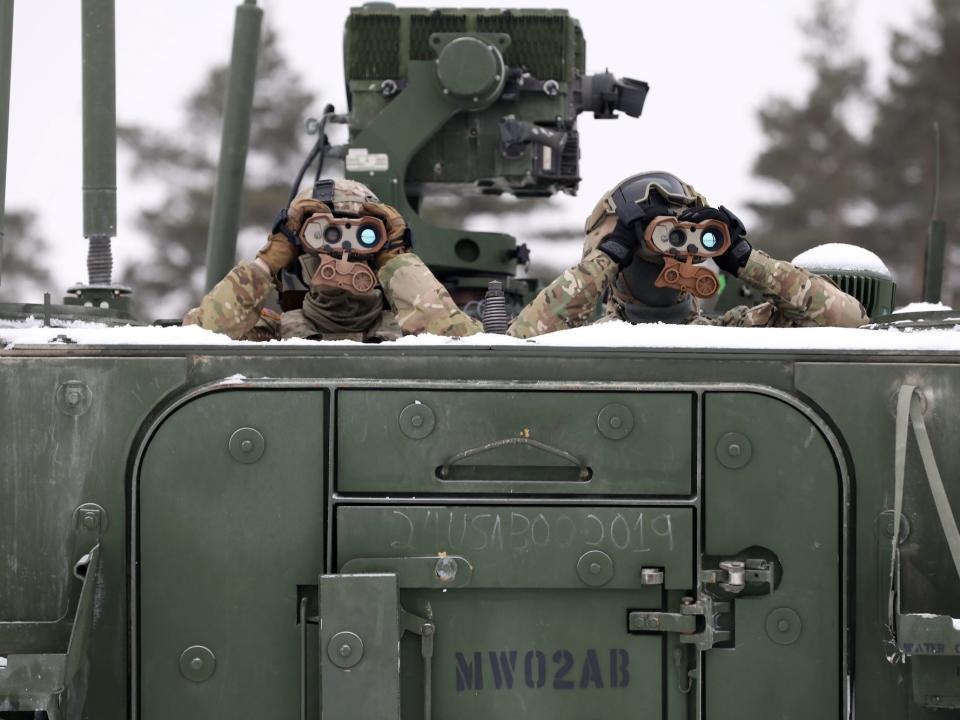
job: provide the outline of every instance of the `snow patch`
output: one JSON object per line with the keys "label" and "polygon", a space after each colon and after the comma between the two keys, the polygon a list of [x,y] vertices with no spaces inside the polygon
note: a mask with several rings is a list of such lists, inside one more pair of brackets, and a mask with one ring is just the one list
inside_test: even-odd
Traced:
{"label": "snow patch", "polygon": [[894,310],[893,314],[950,311],[954,309],[942,303],[914,302],[902,307]]}
{"label": "snow patch", "polygon": [[133,346],[213,346],[236,345],[262,348],[277,345],[315,348],[346,344],[356,351],[397,348],[398,352],[411,347],[470,347],[474,348],[523,347],[750,350],[755,351],[935,351],[960,352],[960,323],[951,329],[923,329],[907,327],[899,329],[795,328],[739,328],[655,323],[635,325],[621,321],[608,321],[579,328],[561,331],[525,340],[497,334],[481,334],[460,338],[452,338],[433,335],[408,336],[394,342],[367,344],[344,340],[334,341],[316,341],[301,339],[278,340],[265,343],[232,340],[225,336],[193,326],[181,327],[86,327],[64,328],[22,327],[0,329],[0,348],[65,342],[64,337],[81,345]]}
{"label": "snow patch", "polygon": [[848,272],[870,272],[881,275],[887,278],[892,278],[890,271],[878,255],[872,252],[856,245],[841,243],[828,243],[813,248],[798,255],[791,262],[796,266],[815,272],[843,271]]}

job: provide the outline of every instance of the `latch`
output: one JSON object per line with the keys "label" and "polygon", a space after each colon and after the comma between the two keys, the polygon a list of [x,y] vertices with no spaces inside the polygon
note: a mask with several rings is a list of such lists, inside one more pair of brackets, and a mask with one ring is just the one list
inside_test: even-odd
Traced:
{"label": "latch", "polygon": [[655,611],[633,611],[628,613],[628,632],[667,632],[678,633],[680,642],[693,645],[702,651],[708,650],[720,643],[731,640],[731,631],[718,628],[718,617],[730,611],[730,603],[718,601],[704,593],[696,601],[691,597],[683,597],[679,613]]}
{"label": "latch", "polygon": [[700,573],[701,589],[697,597],[683,597],[679,613],[658,611],[632,611],[628,613],[628,632],[662,632],[679,633],[679,642],[694,646],[703,652],[732,639],[732,628],[723,627],[719,621],[720,617],[731,612],[731,601],[722,593],[719,600],[715,587],[728,595],[741,595],[745,597],[770,594],[775,588],[776,566],[770,559],[734,559],[719,560],[717,568],[702,569]]}
{"label": "latch", "polygon": [[748,586],[766,586],[765,588],[755,587],[751,595],[771,594],[774,590],[775,578],[775,566],[771,561],[764,559],[748,559],[739,560],[723,560],[718,563],[718,569],[703,569],[700,573],[700,581],[706,585],[716,585],[726,592],[732,594],[739,594]]}

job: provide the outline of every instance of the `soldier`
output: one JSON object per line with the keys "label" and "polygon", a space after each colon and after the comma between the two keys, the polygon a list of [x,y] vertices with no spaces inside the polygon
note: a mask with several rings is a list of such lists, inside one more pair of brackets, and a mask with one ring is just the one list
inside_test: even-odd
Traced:
{"label": "soldier", "polygon": [[[862,305],[829,280],[770,257],[749,245],[743,223],[725,207],[711,208],[701,193],[669,173],[655,172],[632,176],[602,197],[585,223],[586,238],[581,263],[560,275],[520,312],[507,331],[512,336],[526,338],[586,324],[593,319],[598,301],[605,296],[604,319],[619,319],[637,323],[652,322],[771,327],[828,326],[857,327],[870,321]],[[644,241],[648,226],[672,217],[679,222],[726,227],[730,242],[728,250],[713,258],[719,267],[760,291],[767,301],[753,307],[738,306],[713,319],[702,314],[687,285],[666,285],[661,278],[667,256],[652,251]],[[689,264],[692,273],[709,273],[708,269]]]}
{"label": "soldier", "polygon": [[[298,337],[316,339],[391,340],[407,334],[429,333],[454,337],[482,332],[482,324],[463,313],[423,262],[411,250],[406,223],[394,208],[381,202],[364,184],[349,180],[325,180],[298,195],[287,210],[279,216],[266,243],[253,262],[239,262],[184,318],[183,325],[195,324],[236,339],[262,340]],[[321,247],[318,252],[304,252],[300,237],[302,226],[318,213],[338,218],[369,218],[373,227],[382,222],[387,241],[375,254],[333,258]],[[264,307],[274,287],[282,291],[281,302],[288,309],[281,314]],[[335,267],[335,273],[329,268],[320,273],[323,265]],[[359,277],[361,282],[349,283],[351,277]]]}

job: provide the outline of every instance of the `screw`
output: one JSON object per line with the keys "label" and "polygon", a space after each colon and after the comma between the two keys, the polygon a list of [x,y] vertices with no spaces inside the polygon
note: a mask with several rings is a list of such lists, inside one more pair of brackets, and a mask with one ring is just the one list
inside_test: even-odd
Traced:
{"label": "screw", "polygon": [[351,648],[348,644],[344,644],[340,646],[338,651],[340,656],[344,658],[348,657],[352,652]]}
{"label": "screw", "polygon": [[741,449],[740,445],[735,443],[731,443],[728,447],[728,454],[732,457],[739,457],[741,453]]}
{"label": "screw", "polygon": [[193,670],[198,671],[203,668],[203,661],[200,657],[196,657],[191,660],[190,665]]}
{"label": "screw", "polygon": [[614,416],[609,419],[609,424],[612,428],[616,429],[620,428],[622,424],[622,419],[618,416]]}
{"label": "screw", "polygon": [[449,582],[455,579],[458,569],[457,562],[453,559],[449,557],[443,557],[437,560],[435,568],[435,572],[438,579],[442,582]]}
{"label": "screw", "polygon": [[247,438],[240,443],[240,448],[243,452],[248,453],[253,450],[253,442]]}
{"label": "screw", "polygon": [[420,415],[414,415],[411,419],[411,425],[416,428],[422,427],[424,421],[423,417]]}

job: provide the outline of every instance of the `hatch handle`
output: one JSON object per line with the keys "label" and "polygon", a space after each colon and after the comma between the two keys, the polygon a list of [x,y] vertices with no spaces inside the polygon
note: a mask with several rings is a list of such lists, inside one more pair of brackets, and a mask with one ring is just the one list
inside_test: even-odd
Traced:
{"label": "hatch handle", "polygon": [[593,470],[571,453],[531,438],[520,436],[507,438],[495,441],[457,453],[438,468],[437,474],[440,479],[448,479],[452,476],[451,468],[469,458],[491,452],[504,447],[515,446],[522,446],[534,448],[550,455],[563,459],[578,470],[578,480],[583,481],[589,480]]}

